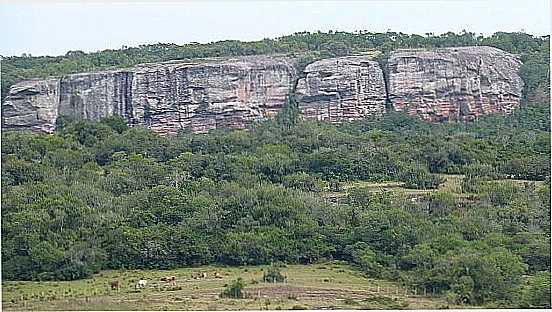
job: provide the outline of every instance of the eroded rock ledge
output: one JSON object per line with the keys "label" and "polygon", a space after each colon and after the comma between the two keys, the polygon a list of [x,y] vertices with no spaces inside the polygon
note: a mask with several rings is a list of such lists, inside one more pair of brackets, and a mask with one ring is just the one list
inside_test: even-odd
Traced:
{"label": "eroded rock ledge", "polygon": [[174,134],[180,129],[190,129],[195,132],[203,132],[220,127],[243,128],[254,121],[274,117],[284,106],[288,97],[294,96],[304,118],[337,122],[353,120],[372,115],[383,115],[386,111],[386,101],[389,109],[406,112],[428,121],[459,120],[471,120],[485,114],[508,113],[519,106],[523,84],[518,72],[521,62],[513,55],[491,47],[462,47],[428,50],[398,50],[390,54],[384,69],[368,56],[351,56],[320,60],[308,65],[301,76],[295,71],[293,60],[283,57],[256,56],[190,61],[179,61],[139,65],[129,69],[77,74],[56,78],[23,81],[12,86],[3,104],[2,129],[28,129],[40,132],[53,132],[57,116],[98,120],[106,116],[119,115],[125,118],[130,125],[143,125],[163,134]]}

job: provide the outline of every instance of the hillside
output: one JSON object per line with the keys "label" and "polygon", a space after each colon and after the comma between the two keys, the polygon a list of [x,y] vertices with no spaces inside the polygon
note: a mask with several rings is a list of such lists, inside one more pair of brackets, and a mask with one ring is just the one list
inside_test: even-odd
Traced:
{"label": "hillside", "polygon": [[[550,308],[550,171],[549,38],[537,38],[523,33],[498,33],[486,38],[469,33],[422,36],[393,33],[333,33],[295,34],[256,42],[227,41],[203,45],[155,45],[90,53],[74,51],[59,57],[11,57],[2,62],[3,91],[12,90],[2,101],[2,127],[18,131],[2,131],[2,249],[3,307],[13,309],[45,307],[49,309],[112,308],[116,302],[133,309],[159,304],[158,309],[269,308],[440,308],[445,307]],[[261,270],[272,264],[290,277],[289,284],[263,284]],[[235,299],[219,294],[233,285],[261,298]],[[223,279],[193,280],[194,271],[223,272]],[[161,276],[177,276],[175,289],[160,283]],[[377,286],[395,287],[395,293],[373,294]],[[150,280],[148,288],[132,289],[140,277]],[[113,281],[121,282],[119,293],[108,288]]]}
{"label": "hillside", "polygon": [[[313,309],[431,309],[460,307],[449,303],[443,298],[419,289],[413,289],[391,282],[366,277],[359,270],[341,263],[334,262],[315,265],[283,265],[279,270],[286,278],[285,282],[273,283],[263,281],[263,274],[268,271],[269,266],[216,267],[210,266],[164,271],[105,271],[95,275],[89,280],[66,282],[8,282],[3,284],[3,309],[8,310],[28,309],[33,310],[110,310],[115,306],[121,310],[240,310],[285,309],[290,310]],[[237,278],[241,278],[247,283],[243,291],[247,295],[247,299],[219,298],[220,293]],[[135,290],[134,285],[140,277],[150,281],[145,289]],[[109,285],[112,280],[118,280],[122,284],[120,290],[110,290]],[[167,276],[175,276],[177,281],[175,286],[160,280]],[[205,279],[192,279],[192,275],[199,272],[208,273]],[[214,278],[215,273],[219,274],[221,278]]]}

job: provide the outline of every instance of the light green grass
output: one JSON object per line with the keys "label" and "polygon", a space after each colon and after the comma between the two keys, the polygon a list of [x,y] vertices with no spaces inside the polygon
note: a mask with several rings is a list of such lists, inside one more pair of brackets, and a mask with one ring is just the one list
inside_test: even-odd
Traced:
{"label": "light green grass", "polygon": [[[336,198],[347,196],[349,190],[355,187],[364,188],[372,192],[391,191],[409,195],[428,194],[441,191],[445,191],[456,195],[462,197],[468,196],[470,194],[463,194],[461,186],[464,175],[441,174],[439,175],[446,180],[436,189],[409,189],[404,187],[404,182],[389,181],[387,182],[378,182],[356,181],[347,183],[343,185],[343,191],[339,192],[326,192],[326,196]],[[500,183],[514,183],[521,185],[526,183],[538,186],[542,185],[545,182],[541,181],[518,180],[514,179],[501,179],[497,180],[491,180]]]}
{"label": "light green grass", "polygon": [[[66,282],[3,282],[2,297],[4,310],[198,310],[279,309],[305,308],[314,309],[328,308],[341,309],[434,309],[447,306],[445,299],[420,295],[414,296],[412,292],[391,282],[368,278],[351,266],[335,262],[328,263],[311,265],[289,265],[281,269],[282,273],[287,276],[287,283],[270,284],[261,282],[265,266],[225,267],[206,266],[198,268],[188,268],[166,271],[147,270],[141,271],[104,271],[90,279]],[[251,297],[247,299],[222,299],[218,296],[225,286],[238,277],[242,277],[247,284],[245,291]],[[159,281],[162,276],[177,276],[177,286],[173,287]],[[149,281],[145,289],[137,291],[133,288],[136,280],[143,277]],[[190,277],[193,272],[208,272],[208,278],[204,280],[195,280]],[[109,282],[117,280],[122,284],[119,291],[109,290]],[[214,271],[223,275],[222,279],[214,279]]]}

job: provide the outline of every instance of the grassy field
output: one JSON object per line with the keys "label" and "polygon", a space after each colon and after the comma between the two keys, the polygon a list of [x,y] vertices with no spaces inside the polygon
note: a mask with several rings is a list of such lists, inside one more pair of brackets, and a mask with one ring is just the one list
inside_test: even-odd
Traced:
{"label": "grassy field", "polygon": [[[267,266],[227,267],[208,266],[167,271],[103,271],[90,279],[67,282],[2,282],[2,305],[4,310],[189,310],[292,309],[434,309],[450,307],[443,298],[413,292],[390,282],[367,278],[354,268],[339,262],[309,265],[289,265],[282,268],[282,273],[287,276],[287,283],[262,283],[263,270]],[[243,278],[246,283],[245,291],[248,295],[249,299],[220,299],[219,295],[226,285],[239,277]],[[172,286],[160,281],[160,277],[176,275],[178,285]],[[145,278],[148,282],[146,289],[135,290],[134,285],[139,278]],[[194,272],[207,272],[207,278],[197,280],[190,277]],[[110,290],[110,281],[118,280],[121,285],[120,290]],[[221,274],[222,278],[215,278],[214,272]]]}
{"label": "grassy field", "polygon": [[[378,183],[374,182],[358,181],[346,183],[342,187],[342,191],[338,192],[325,192],[330,196],[346,196],[349,190],[355,187],[365,188],[373,192],[386,191],[402,192],[402,193],[415,195],[418,194],[428,194],[433,192],[444,191],[459,195],[467,195],[462,193],[462,189],[461,186],[464,175],[440,174],[444,181],[437,189],[409,189],[404,187],[404,182],[384,182]],[[541,185],[545,182],[541,181],[536,181],[513,179],[501,179],[497,180],[492,180],[492,181],[504,183],[528,184]]]}

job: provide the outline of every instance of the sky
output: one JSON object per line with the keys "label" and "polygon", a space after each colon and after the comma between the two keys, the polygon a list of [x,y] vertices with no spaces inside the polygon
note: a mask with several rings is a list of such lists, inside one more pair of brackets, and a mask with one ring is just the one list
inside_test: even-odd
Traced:
{"label": "sky", "polygon": [[203,43],[233,39],[247,41],[273,38],[302,31],[326,31],[330,30],[351,31],[364,30],[382,32],[389,30],[398,32],[423,34],[430,32],[438,34],[450,31],[459,32],[463,30],[489,35],[497,31],[522,31],[537,35],[550,34],[550,0],[356,0],[286,1],[217,1],[213,0],[151,3],[142,2],[124,3],[120,2],[102,3],[97,1],[70,3],[62,1],[48,3],[30,2],[17,3],[4,0],[0,0],[0,56],[20,55],[24,53],[34,55],[62,55],[71,50],[79,50],[87,52],[162,42],[180,44],[195,42]]}

